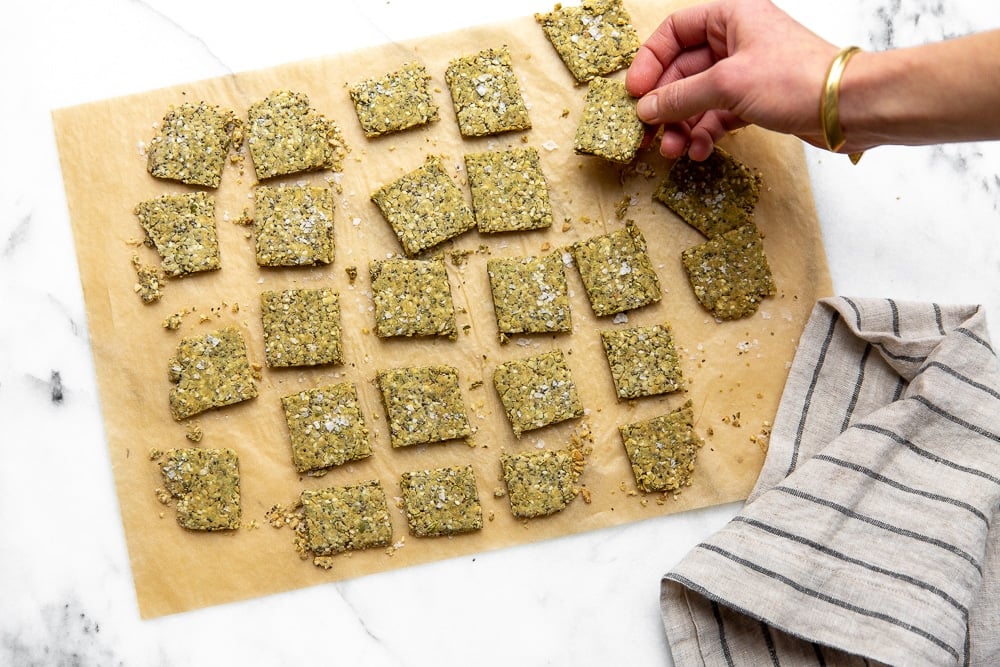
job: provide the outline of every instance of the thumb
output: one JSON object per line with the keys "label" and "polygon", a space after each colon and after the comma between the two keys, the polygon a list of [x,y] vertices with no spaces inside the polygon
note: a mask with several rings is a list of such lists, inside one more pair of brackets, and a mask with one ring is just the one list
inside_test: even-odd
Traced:
{"label": "thumb", "polygon": [[637,113],[641,121],[651,125],[660,125],[680,122],[714,109],[726,109],[721,92],[715,82],[716,77],[712,73],[713,68],[662,86],[651,91],[637,101]]}

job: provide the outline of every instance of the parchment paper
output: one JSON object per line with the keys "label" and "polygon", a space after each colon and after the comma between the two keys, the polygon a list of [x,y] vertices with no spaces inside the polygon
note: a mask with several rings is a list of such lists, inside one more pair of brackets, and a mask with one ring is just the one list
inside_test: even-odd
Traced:
{"label": "parchment paper", "polygon": [[[766,448],[765,433],[775,411],[798,336],[813,303],[831,288],[801,145],[797,140],[749,128],[727,139],[724,147],[763,173],[766,186],[755,214],[780,292],[748,320],[719,323],[698,306],[681,268],[680,252],[705,240],[650,196],[670,164],[649,150],[638,160],[656,174],[648,177],[571,151],[586,87],[576,85],[532,17],[513,22],[246,73],[59,110],[53,114],[85,299],[108,442],[141,615],[150,617],[630,522],[745,498],[756,479]],[[325,171],[284,181],[339,184],[335,225],[336,261],[328,268],[258,269],[250,229],[233,223],[252,202],[252,164],[228,165],[215,195],[223,269],[168,282],[163,300],[145,306],[134,292],[133,254],[147,264],[159,262],[153,250],[133,244],[143,235],[132,208],[141,200],[189,189],[148,175],[142,148],[171,104],[203,100],[246,114],[248,106],[279,87],[304,92],[318,111],[337,121],[351,149],[341,177]],[[462,157],[467,152],[527,144],[539,148],[557,222],[549,230],[489,237],[472,230],[441,249],[474,251],[462,266],[447,261],[460,327],[470,327],[455,340],[378,340],[374,334],[367,261],[401,252],[400,245],[368,196],[378,187],[421,165],[426,154],[439,154],[468,197]],[[244,527],[234,532],[206,534],[184,531],[154,493],[162,484],[158,467],[148,457],[149,449],[192,446],[169,412],[167,362],[180,338],[235,323],[247,339],[252,362],[264,363],[259,294],[267,290],[329,285],[340,293],[346,363],[332,368],[264,369],[257,399],[194,417],[204,430],[201,447],[233,447],[240,455]],[[574,331],[561,336],[527,336],[499,345],[485,266],[487,258],[541,253],[624,226],[615,209],[625,198],[632,202],[625,213],[643,232],[664,293],[660,303],[629,313],[627,323],[594,318],[575,267],[568,268]],[[478,533],[448,538],[409,537],[403,513],[392,507],[395,553],[378,549],[337,556],[331,570],[320,569],[294,552],[291,531],[268,526],[263,516],[274,503],[291,504],[303,490],[379,478],[390,496],[399,495],[399,474],[406,470],[468,463],[474,467],[487,522]],[[377,368],[437,363],[456,365],[474,433],[471,446],[459,441],[393,451],[374,378]],[[372,434],[373,456],[316,478],[295,473],[279,398],[304,388],[354,380]],[[532,131],[477,140],[461,139],[443,74],[450,59],[506,43],[530,110]],[[564,447],[583,421],[594,431],[594,447],[581,481],[591,493],[555,516],[524,522],[511,517],[507,498],[500,496],[500,452]],[[588,416],[514,438],[492,384],[493,369],[504,360],[529,356],[557,347],[565,350]],[[638,494],[617,426],[664,413],[693,400],[697,431],[704,439],[692,485],[675,498]],[[665,322],[672,324],[689,387],[686,392],[622,403],[617,402],[598,331]],[[423,61],[432,76],[442,120],[425,128],[371,140],[364,139],[345,85],[391,71],[410,60]],[[632,3],[627,6],[643,40],[673,7],[671,3]],[[193,308],[177,332],[160,326],[169,314]],[[351,285],[345,269],[356,265],[359,278]]]}

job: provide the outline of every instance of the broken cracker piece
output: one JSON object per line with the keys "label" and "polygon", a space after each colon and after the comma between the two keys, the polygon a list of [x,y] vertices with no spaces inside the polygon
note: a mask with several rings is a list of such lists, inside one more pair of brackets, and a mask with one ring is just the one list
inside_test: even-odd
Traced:
{"label": "broken cracker piece", "polygon": [[697,300],[716,317],[723,320],[732,320],[750,316],[757,311],[762,300],[775,294],[777,290],[765,252],[762,239],[756,226],[752,223],[730,231],[682,252],[682,262]]}
{"label": "broken cracker piece", "polygon": [[240,526],[241,515],[239,466],[237,453],[231,449],[180,448],[168,450],[160,467],[166,490],[176,501],[176,516],[178,524],[187,529],[202,531],[235,530]]}
{"label": "broken cracker piece", "polygon": [[518,81],[514,73],[509,52],[505,48],[486,49],[475,54],[452,60],[446,69],[445,76],[454,104],[460,131],[463,137],[474,137],[530,129],[531,123]]}
{"label": "broken cracker piece", "polygon": [[552,12],[535,14],[535,19],[541,25],[546,36],[577,82],[584,83],[598,76],[603,76],[627,67],[640,47],[639,37],[628,13],[623,6],[621,0],[584,0],[579,6],[567,6],[557,5]]}
{"label": "broken cracker piece", "polygon": [[388,546],[392,540],[392,529],[386,496],[379,480],[368,480],[357,484],[316,490],[304,490],[300,496],[303,512],[307,547],[315,556],[328,556],[354,550]]}
{"label": "broken cracker piece", "polygon": [[378,371],[377,382],[382,394],[389,424],[391,444],[394,448],[440,442],[466,437],[471,434],[471,428],[466,414],[456,368],[444,365],[399,368]]}
{"label": "broken cracker piece", "polygon": [[483,527],[482,512],[474,472],[470,465],[404,472],[401,477],[402,502],[411,534],[421,537],[454,535],[479,530]]}
{"label": "broken cracker piece", "polygon": [[154,177],[214,188],[219,186],[225,162],[235,135],[241,132],[241,122],[233,111],[203,102],[195,104],[185,102],[168,110],[161,123],[158,134],[150,141],[147,150],[147,170]]}
{"label": "broken cracker piece", "polygon": [[165,195],[138,203],[134,211],[146,235],[147,241],[160,256],[164,273],[169,277],[177,277],[199,272],[217,270],[221,265],[215,218],[215,201],[209,194],[202,192],[192,192],[183,194]]}
{"label": "broken cracker piece", "polygon": [[659,324],[648,327],[640,327],[602,331],[601,336],[617,394],[618,399],[631,399],[674,392],[683,387],[683,375],[669,325]]}
{"label": "broken cracker piece", "polygon": [[163,297],[163,290],[166,283],[166,276],[161,270],[155,267],[142,264],[140,258],[134,254],[131,260],[132,265],[136,272],[136,281],[134,289],[144,304],[149,304],[157,301]]}
{"label": "broken cracker piece", "polygon": [[487,233],[541,229],[551,226],[553,218],[547,183],[540,167],[538,150],[533,147],[520,147],[515,149],[467,154],[465,158],[478,232]]}
{"label": "broken cracker piece", "polygon": [[349,86],[349,93],[354,103],[358,118],[366,137],[371,138],[426,124],[439,119],[438,108],[432,97],[429,86],[430,77],[422,64],[414,62],[403,63],[400,68],[381,77],[364,80]]}
{"label": "broken cracker piece", "polygon": [[258,395],[244,340],[238,329],[232,326],[203,335],[184,338],[178,343],[174,357],[168,362],[169,376],[174,385],[169,392],[169,404],[173,418],[178,421],[212,408],[222,407],[251,399]]}
{"label": "broken cracker piece", "polygon": [[620,426],[619,430],[632,468],[637,486],[644,492],[677,491],[686,486],[690,486],[698,449],[704,444],[693,430],[693,415],[691,402],[667,414],[647,420]]}
{"label": "broken cracker piece", "polygon": [[502,363],[495,369],[493,378],[495,386],[515,436],[519,438],[522,433],[583,415],[583,408],[569,367],[561,350],[556,349],[533,357]]}
{"label": "broken cracker piece", "polygon": [[599,317],[611,315],[634,309],[659,301],[661,296],[658,278],[646,250],[646,242],[641,232],[633,222],[627,221],[624,228],[572,244],[571,251],[595,315]]}
{"label": "broken cracker piece", "polygon": [[248,112],[249,120],[247,132],[247,141],[257,180],[263,180],[278,176],[325,169],[340,171],[347,148],[337,124],[311,108],[308,96],[302,93],[285,90],[276,90],[262,100],[250,105]]}
{"label": "broken cracker piece", "polygon": [[262,318],[266,364],[271,367],[308,366],[327,364],[339,364],[343,362],[339,294],[328,288],[265,291],[261,296]]}

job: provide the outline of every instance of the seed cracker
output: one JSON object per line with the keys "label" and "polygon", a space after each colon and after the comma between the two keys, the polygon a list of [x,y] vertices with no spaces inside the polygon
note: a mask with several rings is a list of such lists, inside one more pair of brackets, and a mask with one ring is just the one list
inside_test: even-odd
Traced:
{"label": "seed cracker", "polygon": [[290,438],[293,464],[298,472],[317,471],[366,458],[372,454],[369,438],[369,433],[359,402],[356,386],[350,381],[333,385],[314,388],[285,396],[281,399]]}
{"label": "seed cracker", "polygon": [[261,186],[254,188],[254,222],[257,264],[261,266],[304,266],[333,263],[335,254],[334,225],[335,200],[331,188],[307,186]]}
{"label": "seed cracker", "polygon": [[675,392],[683,387],[683,374],[670,327],[664,323],[647,327],[641,327],[601,331],[601,338],[619,399],[631,399]]}
{"label": "seed cracker", "polygon": [[514,73],[509,52],[505,48],[487,49],[474,54],[452,60],[446,70],[445,76],[454,104],[460,131],[463,137],[475,137],[531,129],[531,123],[518,81]]}
{"label": "seed cracker", "polygon": [[538,151],[533,147],[520,147],[515,149],[467,154],[465,159],[475,216],[479,232],[486,233],[533,230],[550,227],[553,219],[547,182],[541,169]]}
{"label": "seed cracker", "polygon": [[765,252],[762,239],[755,225],[751,223],[730,231],[682,252],[682,262],[697,300],[716,317],[723,320],[732,320],[750,316],[757,311],[762,300],[775,294],[777,290]]}
{"label": "seed cracker", "polygon": [[233,530],[239,528],[241,519],[240,484],[238,454],[232,449],[181,448],[168,450],[160,467],[166,490],[176,501],[176,518],[179,525],[187,529],[201,531]]}
{"label": "seed cracker", "polygon": [[691,485],[698,450],[704,443],[693,430],[693,412],[690,402],[670,413],[644,421],[624,425],[619,428],[638,488],[645,492],[668,491],[678,491],[683,487]]}
{"label": "seed cracker", "polygon": [[248,112],[249,122],[247,133],[247,141],[256,176],[260,180],[302,172],[328,169],[340,172],[347,148],[337,124],[311,108],[308,96],[302,93],[285,90],[276,90],[262,100],[251,105]]}
{"label": "seed cracker", "polygon": [[370,198],[377,205],[397,236],[407,256],[413,257],[445,241],[464,233],[475,226],[475,219],[461,191],[444,169],[439,156],[428,156],[423,165],[373,193]]}
{"label": "seed cracker", "polygon": [[146,243],[154,248],[160,256],[163,270],[168,277],[177,277],[199,272],[217,270],[221,265],[215,218],[215,201],[210,195],[202,191],[182,194],[165,195],[138,203],[134,211],[146,235]]}
{"label": "seed cracker", "polygon": [[314,490],[305,490],[300,494],[308,549],[316,556],[330,556],[348,551],[387,546],[392,542],[392,529],[386,496],[379,480],[368,480],[357,484]]}
{"label": "seed cracker", "polygon": [[764,177],[722,149],[716,148],[705,162],[697,162],[685,156],[677,160],[654,193],[654,198],[664,204],[688,224],[710,239],[752,222],[754,210],[759,199]]}
{"label": "seed cracker", "polygon": [[349,86],[349,93],[355,106],[358,118],[366,137],[371,138],[430,123],[439,119],[438,106],[434,101],[429,87],[430,77],[422,64],[408,61],[397,70],[378,78],[367,79]]}
{"label": "seed cracker", "polygon": [[265,291],[261,296],[262,318],[266,364],[271,367],[306,366],[343,363],[343,355],[339,294],[328,288]]}
{"label": "seed cracker", "polygon": [[178,343],[174,357],[168,363],[169,376],[174,385],[169,392],[169,403],[172,415],[178,421],[212,408],[222,407],[257,397],[257,390],[248,358],[246,345],[240,331],[234,325],[207,334],[184,338]]}
{"label": "seed cracker", "polygon": [[494,372],[494,383],[515,436],[519,437],[523,432],[536,429],[583,415],[583,408],[569,367],[562,351],[558,349],[525,359],[509,361],[498,366]]}
{"label": "seed cracker", "polygon": [[452,339],[457,337],[455,312],[450,285],[443,257],[438,256],[427,260],[406,259],[398,258],[372,261],[369,266],[371,278],[377,336],[383,338],[401,336],[445,336]]}
{"label": "seed cracker", "polygon": [[603,76],[627,67],[640,47],[639,37],[628,13],[619,0],[585,0],[578,6],[556,6],[552,12],[535,14],[535,19],[542,27],[547,37],[577,82],[584,83],[598,76]]}
{"label": "seed cracker", "polygon": [[377,382],[382,394],[390,430],[390,441],[394,448],[445,441],[466,437],[472,433],[466,413],[459,383],[457,370],[451,366],[438,365],[423,367],[409,367],[378,371]]}
{"label": "seed cracker", "polygon": [[582,468],[583,457],[578,449],[533,451],[513,454],[506,453],[501,455],[501,466],[512,513],[517,518],[533,518],[550,515],[562,510],[580,494],[577,484]]}
{"label": "seed cracker", "polygon": [[241,142],[242,124],[233,111],[208,104],[202,101],[197,104],[184,103],[167,111],[160,125],[158,134],[151,140],[147,149],[147,170],[154,177],[213,188],[219,187],[226,158],[235,139]]}
{"label": "seed cracker", "polygon": [[602,317],[638,308],[660,300],[661,296],[658,278],[646,250],[646,242],[641,232],[633,222],[627,221],[624,228],[572,244],[571,251],[595,315]]}
{"label": "seed cracker", "polygon": [[470,465],[441,468],[403,472],[401,479],[401,485],[403,506],[411,533],[421,537],[448,536],[480,530],[484,525],[474,471]]}
{"label": "seed cracker", "polygon": [[636,114],[636,99],[630,96],[622,82],[597,76],[589,81],[582,114],[574,139],[574,149],[576,153],[593,155],[620,164],[629,164],[635,159],[645,134],[645,127]]}
{"label": "seed cracker", "polygon": [[572,330],[570,303],[561,253],[555,252],[543,257],[533,256],[489,259],[487,266],[498,329],[501,334],[563,332]]}

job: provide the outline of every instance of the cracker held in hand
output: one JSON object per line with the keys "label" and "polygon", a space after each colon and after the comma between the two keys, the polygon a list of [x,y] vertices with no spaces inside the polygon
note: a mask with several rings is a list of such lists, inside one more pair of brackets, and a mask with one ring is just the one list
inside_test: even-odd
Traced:
{"label": "cracker held in hand", "polygon": [[184,103],[177,107],[172,107],[163,118],[158,134],[152,139],[147,149],[147,170],[154,177],[214,188],[220,185],[222,173],[231,145],[242,142],[242,124],[232,111],[200,102],[198,104]]}
{"label": "cracker held in hand", "polygon": [[627,67],[640,47],[639,38],[628,13],[619,0],[584,0],[580,5],[564,7],[558,4],[552,12],[535,14],[535,19],[542,27],[547,37],[577,82],[583,83],[599,76],[603,76]]}
{"label": "cracker held in hand", "polygon": [[402,502],[411,534],[422,537],[448,536],[480,530],[483,526],[483,519],[474,472],[471,465],[403,472],[401,479]]}
{"label": "cracker held in hand", "polygon": [[445,78],[453,99],[460,131],[465,138],[492,135],[506,132],[531,129],[531,123],[518,81],[514,73],[510,55],[504,46],[498,49],[489,49],[451,61],[445,73]]}
{"label": "cracker held in hand", "polygon": [[370,266],[376,333],[381,338],[400,336],[445,336],[452,339],[457,337],[455,312],[448,275],[443,258],[439,256],[428,260],[403,259],[399,258],[371,261]]}
{"label": "cracker held in hand", "polygon": [[302,93],[285,90],[276,90],[262,100],[251,105],[249,109],[249,124],[247,130],[247,142],[258,180],[302,172],[328,169],[340,172],[347,147],[336,124],[311,108],[308,96]]}
{"label": "cracker held in hand", "polygon": [[433,100],[429,86],[430,77],[422,63],[409,62],[404,64],[397,70],[378,78],[368,79],[351,85],[349,90],[360,124],[367,138],[372,138],[426,124],[439,119],[437,104]]}
{"label": "cracker held in hand", "polygon": [[640,230],[631,221],[627,221],[625,228],[575,243],[570,248],[593,310],[598,317],[613,315],[659,301],[661,297],[659,281],[646,250],[646,242]]}
{"label": "cracker held in hand", "polygon": [[444,170],[441,160],[438,156],[428,156],[422,166],[374,192],[371,196],[372,201],[377,205],[395,233],[408,257],[413,257],[445,241],[464,233],[475,226],[475,220],[460,189]]}
{"label": "cracker held in hand", "polygon": [[334,385],[314,388],[285,396],[281,399],[291,444],[293,465],[298,472],[314,472],[365,458],[372,454],[369,439],[369,433],[360,407],[356,386],[352,383],[346,382]]}
{"label": "cracker held in hand", "polygon": [[664,204],[688,224],[710,239],[752,222],[754,210],[759,199],[763,180],[761,175],[720,148],[716,148],[704,162],[697,162],[685,156],[676,161],[654,194],[654,198]]}
{"label": "cracker held in hand", "polygon": [[199,272],[217,270],[221,265],[215,218],[215,202],[211,195],[203,192],[192,192],[183,194],[167,195],[141,202],[135,207],[135,212],[146,235],[146,243],[153,246],[160,256],[164,273],[170,277],[177,277]]}
{"label": "cracker held in hand", "polygon": [[693,430],[693,415],[691,404],[687,404],[671,413],[643,421],[624,425],[619,428],[638,488],[645,492],[668,491],[679,491],[682,487],[690,486],[698,449],[704,444]]}
{"label": "cracker held in hand", "polygon": [[725,233],[702,244],[685,250],[682,254],[682,263],[698,301],[716,317],[722,320],[732,320],[750,316],[757,311],[762,300],[776,293],[776,288],[760,235],[755,225],[751,223]]}
{"label": "cracker held in hand", "polygon": [[238,328],[231,326],[204,335],[188,337],[181,340],[173,357],[168,364],[169,377],[174,384],[169,393],[169,403],[172,415],[178,421],[212,408],[223,407],[257,397],[257,389],[247,354],[246,344]]}
{"label": "cracker held in hand", "polygon": [[635,159],[646,131],[636,112],[636,101],[627,91],[621,81],[597,77],[589,82],[582,115],[574,138],[574,149],[576,153],[593,155],[615,163],[628,164]]}
{"label": "cracker held in hand", "polygon": [[176,517],[179,525],[190,530],[205,531],[233,530],[239,528],[241,518],[240,481],[238,455],[231,449],[180,448],[167,451],[160,468],[166,490],[176,501]]}
{"label": "cracker held in hand", "polygon": [[514,433],[518,438],[524,432],[584,415],[583,408],[569,367],[561,350],[553,350],[530,358],[505,362],[494,370],[494,383]]}

